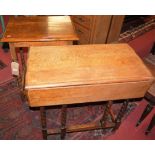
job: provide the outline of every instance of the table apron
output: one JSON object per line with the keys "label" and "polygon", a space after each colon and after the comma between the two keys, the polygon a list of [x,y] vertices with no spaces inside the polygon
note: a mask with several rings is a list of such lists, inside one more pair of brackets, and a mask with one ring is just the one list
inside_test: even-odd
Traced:
{"label": "table apron", "polygon": [[13,43],[15,47],[23,47],[38,46],[55,46],[59,45],[57,46],[62,45],[72,45],[73,43],[73,41],[72,40],[66,41],[62,40],[59,40],[55,41],[44,41],[36,42],[38,41],[32,42],[15,42]]}
{"label": "table apron", "polygon": [[139,98],[143,97],[146,91],[150,86],[152,82],[151,80],[149,81],[128,82],[122,83],[103,84],[85,85],[78,86],[60,87],[53,88],[33,89],[27,89],[26,92],[28,97],[29,103],[31,107],[42,106],[62,105],[67,104],[81,103],[88,102],[104,101],[113,100],[128,99],[135,98]]}

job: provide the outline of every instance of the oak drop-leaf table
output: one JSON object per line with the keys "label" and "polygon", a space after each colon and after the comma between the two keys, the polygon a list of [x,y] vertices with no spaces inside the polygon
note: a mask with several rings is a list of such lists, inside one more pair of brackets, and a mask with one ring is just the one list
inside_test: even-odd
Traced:
{"label": "oak drop-leaf table", "polygon": [[[65,133],[68,132],[82,131],[95,129],[108,128],[118,128],[124,113],[127,107],[129,98],[130,99],[143,97],[146,91],[147,91],[154,80],[153,76],[143,62],[137,55],[133,49],[127,44],[101,44],[99,45],[74,45],[62,46],[30,47],[27,63],[27,70],[25,80],[25,89],[29,102],[29,106],[34,107],[40,107],[43,138],[46,139],[48,134],[61,133],[61,139],[65,138]],[[74,125],[66,126],[66,109],[68,104],[82,104],[88,102],[92,104],[97,101],[107,101],[106,107],[103,116],[99,122],[80,125]],[[54,106],[57,105],[62,105],[61,129],[46,129],[46,119],[45,106]],[[111,107],[114,100],[124,100],[122,107],[118,115],[114,116],[111,110]],[[109,124],[106,119],[109,113],[113,121]]]}

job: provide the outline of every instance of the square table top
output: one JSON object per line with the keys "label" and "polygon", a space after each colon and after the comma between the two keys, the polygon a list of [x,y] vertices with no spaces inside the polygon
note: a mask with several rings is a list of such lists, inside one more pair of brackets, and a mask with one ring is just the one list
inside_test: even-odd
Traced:
{"label": "square table top", "polygon": [[46,41],[65,40],[78,40],[78,38],[76,34],[71,20],[69,16],[11,16],[7,25],[6,30],[1,41],[4,42],[13,42],[40,41]]}
{"label": "square table top", "polygon": [[151,73],[148,69],[143,62],[131,47],[127,44],[100,44],[96,45],[70,45],[66,46],[30,47],[30,51],[28,56],[27,65],[27,70],[25,82],[25,88],[27,89],[51,87],[59,87],[84,85],[99,84],[116,83],[144,81],[152,80],[154,79]]}

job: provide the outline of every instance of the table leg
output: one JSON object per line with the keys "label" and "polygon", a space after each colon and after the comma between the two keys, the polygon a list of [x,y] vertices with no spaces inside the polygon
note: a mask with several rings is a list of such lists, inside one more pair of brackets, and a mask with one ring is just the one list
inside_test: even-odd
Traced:
{"label": "table leg", "polygon": [[115,120],[115,124],[116,122],[114,129],[113,127],[113,131],[119,128],[119,127],[121,123],[121,121],[127,109],[129,101],[128,103],[128,100],[126,100],[122,103],[124,104],[122,105],[120,110]]}
{"label": "table leg", "polygon": [[40,107],[40,112],[41,120],[42,132],[44,141],[45,140],[47,140],[47,130],[46,125],[47,127],[46,122],[46,112],[45,107]]}
{"label": "table leg", "polygon": [[113,101],[108,101],[108,103],[107,103],[105,108],[104,113],[100,121],[102,128],[106,127],[107,119],[108,119],[108,115],[112,115],[110,113],[111,107],[113,103]]}
{"label": "table leg", "polygon": [[14,43],[9,43],[10,50],[12,61],[18,62],[16,61],[18,61],[16,51],[16,47],[15,49]]}
{"label": "table leg", "polygon": [[153,115],[152,119],[145,133],[147,135],[151,130],[154,126],[155,124],[155,115]]}
{"label": "table leg", "polygon": [[[18,62],[16,50],[16,48],[14,44],[15,43],[9,43],[10,50],[11,56],[13,62]],[[16,79],[18,83],[18,85],[21,89],[21,77],[19,72],[19,76],[14,76]]]}
{"label": "table leg", "polygon": [[66,125],[67,111],[67,105],[63,105],[61,111],[61,139],[65,139],[66,131]]}
{"label": "table leg", "polygon": [[22,70],[25,71],[25,66],[26,68],[25,62],[23,50],[24,49],[20,48],[20,55],[22,66]]}
{"label": "table leg", "polygon": [[154,107],[149,104],[148,103],[144,110],[141,116],[136,125],[137,126],[139,126],[142,121],[146,118],[148,114],[152,111],[153,108]]}

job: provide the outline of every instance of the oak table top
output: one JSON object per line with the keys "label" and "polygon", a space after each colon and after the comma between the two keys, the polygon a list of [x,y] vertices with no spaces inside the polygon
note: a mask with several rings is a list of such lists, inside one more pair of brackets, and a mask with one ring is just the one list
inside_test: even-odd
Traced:
{"label": "oak table top", "polygon": [[[74,102],[81,103],[84,101],[91,101],[102,100],[117,99],[142,97],[153,81],[154,79],[151,73],[144,64],[143,62],[129,45],[125,44],[107,44],[101,45],[77,45],[76,46],[70,45],[66,46],[30,47],[30,51],[28,56],[27,65],[27,70],[25,82],[25,88],[28,93],[30,104],[32,106],[38,106],[42,105],[44,100],[45,105],[49,105],[48,101],[51,101],[52,105],[58,104],[59,101],[64,104]],[[40,97],[36,95],[37,93],[41,93]],[[30,100],[35,97],[35,102]],[[51,96],[52,100],[53,101],[48,100]],[[42,102],[38,99],[43,98]],[[68,97],[73,98],[71,101]],[[48,98],[47,100],[44,97]],[[94,98],[92,97],[94,94]]]}
{"label": "oak table top", "polygon": [[74,30],[71,20],[69,16],[11,16],[7,25],[6,30],[1,41],[4,42],[14,42],[33,41],[45,41],[64,40],[78,40],[78,38]]}

